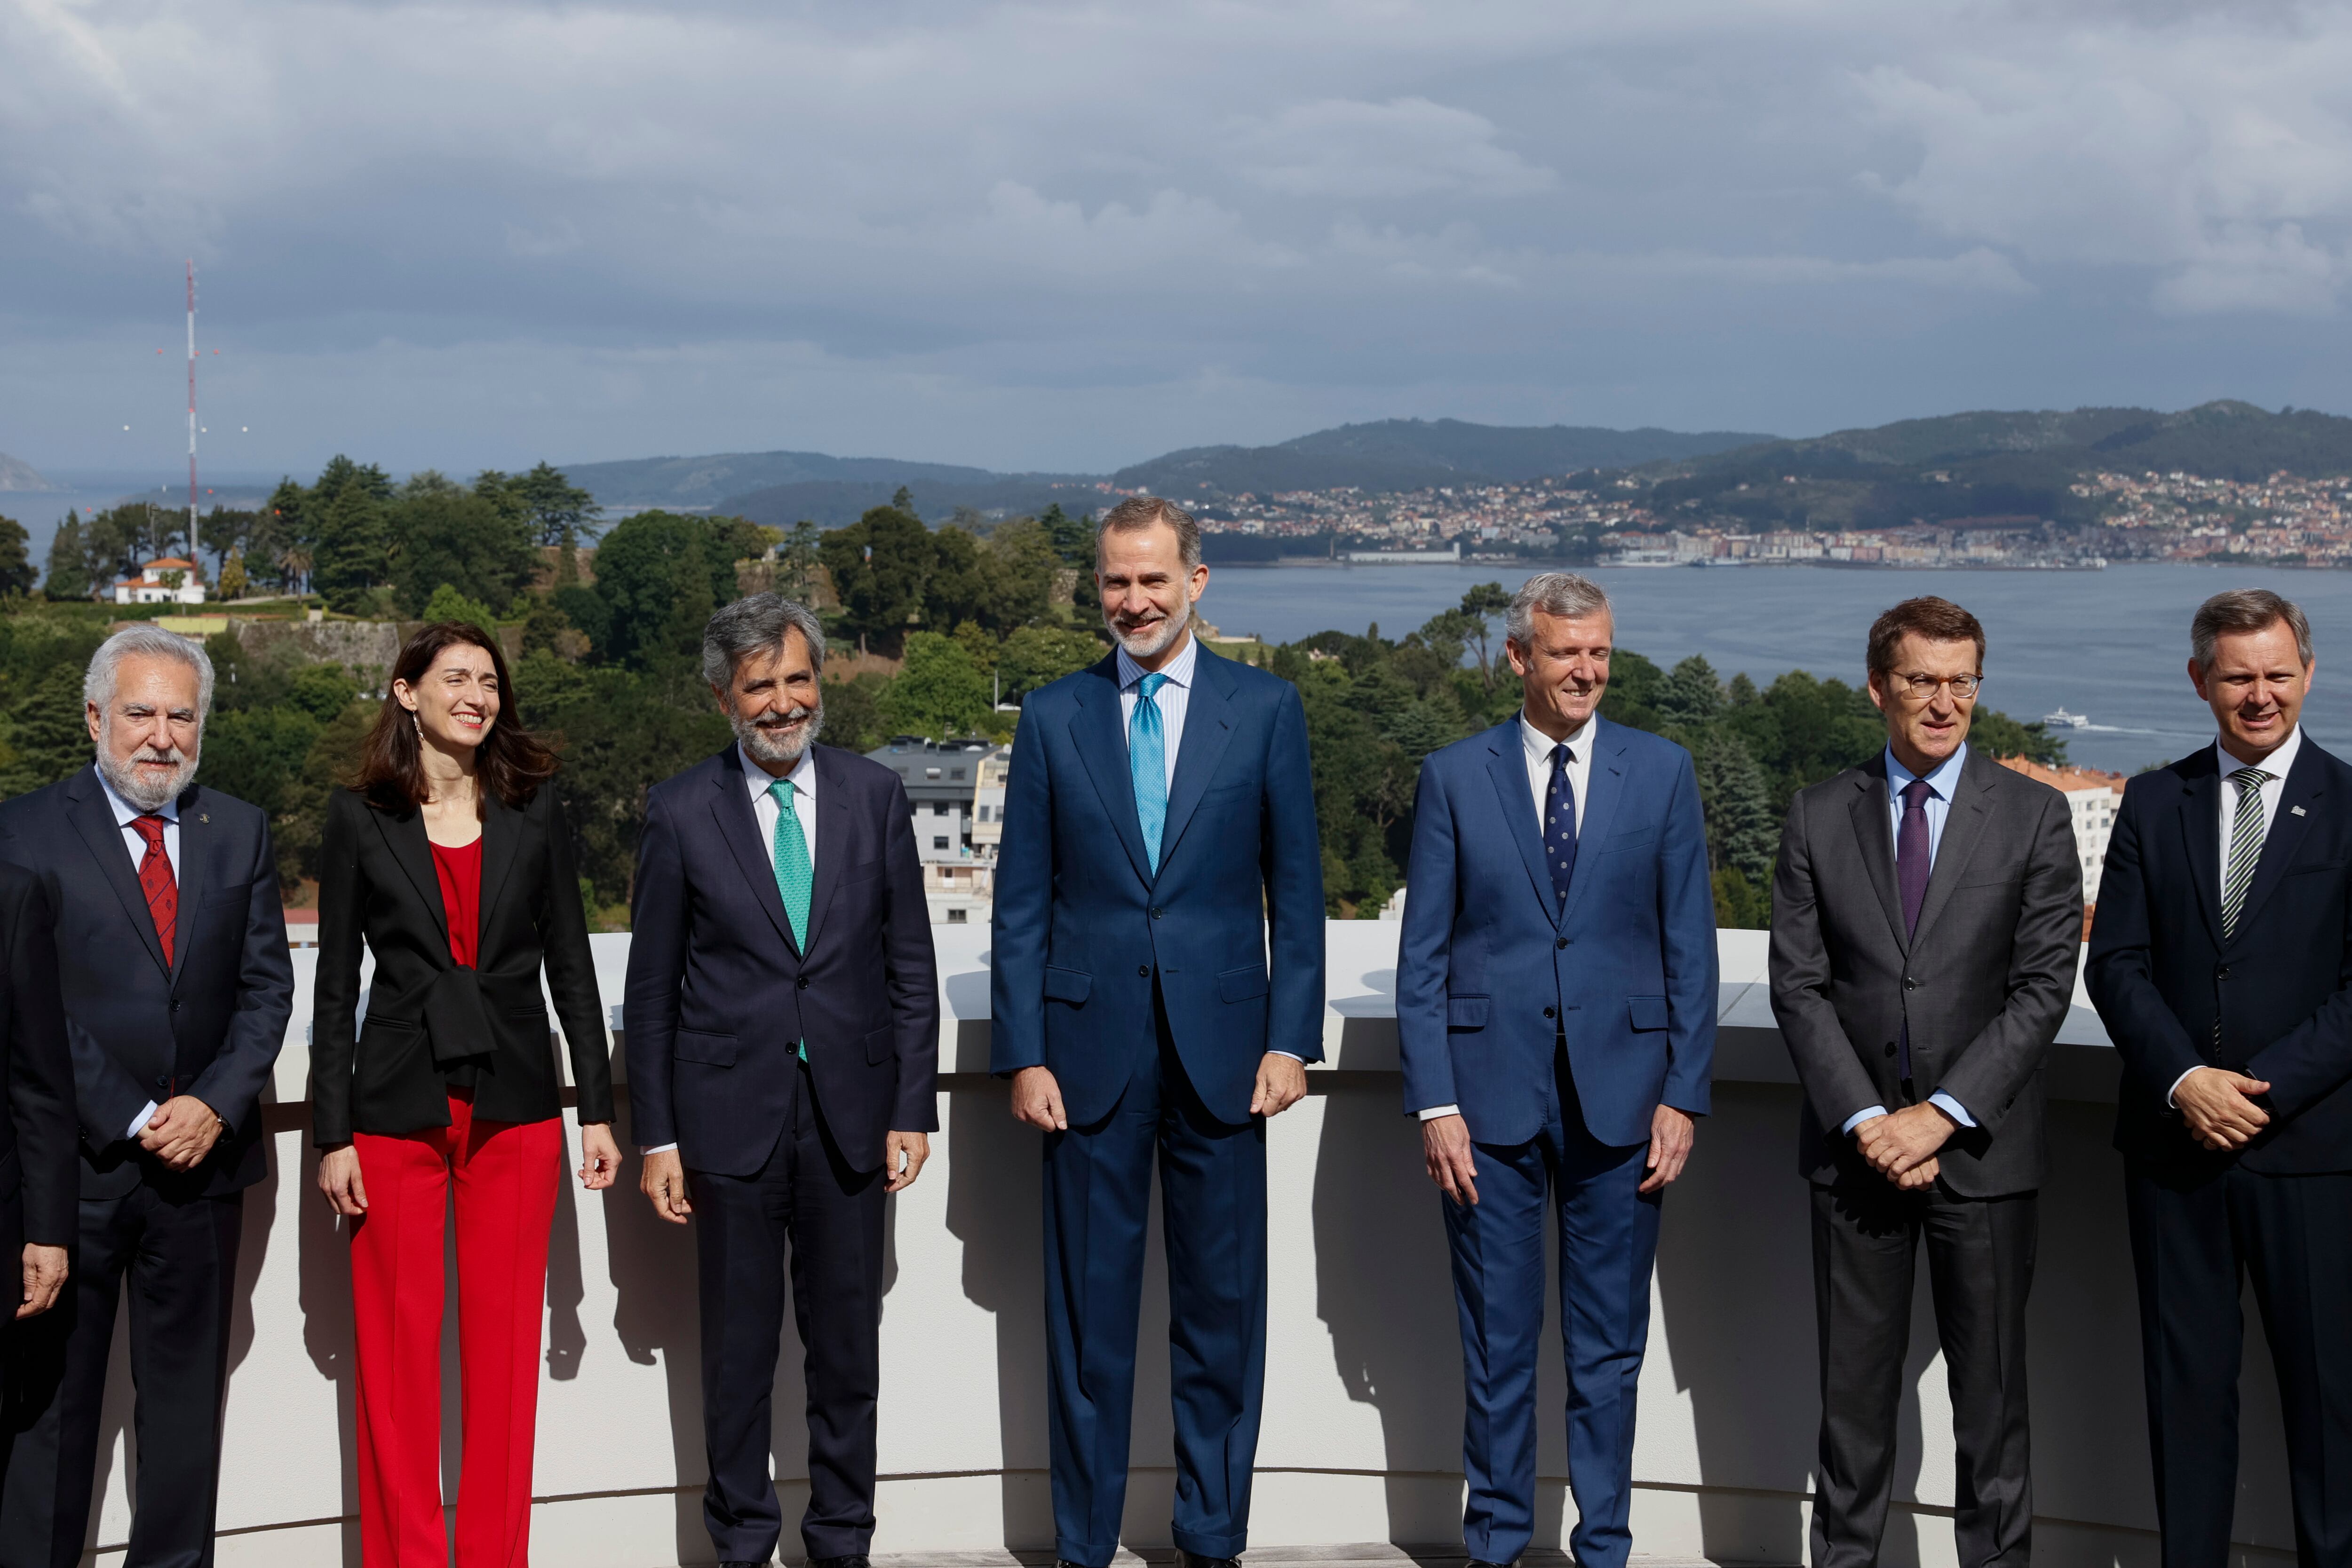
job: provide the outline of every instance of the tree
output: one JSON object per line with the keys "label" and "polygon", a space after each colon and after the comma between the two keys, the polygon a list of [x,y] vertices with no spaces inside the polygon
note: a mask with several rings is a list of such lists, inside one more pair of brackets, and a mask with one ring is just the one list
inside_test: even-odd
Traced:
{"label": "tree", "polygon": [[47,557],[45,591],[50,600],[85,600],[91,596],[92,587],[86,557],[83,527],[76,515],[70,513],[59,524],[51,543]]}
{"label": "tree", "polygon": [[244,553],[241,549],[232,549],[223,559],[219,571],[217,589],[218,598],[226,602],[244,598],[251,585],[246,568]]}
{"label": "tree", "polygon": [[497,617],[489,606],[467,596],[446,581],[438,587],[423,608],[422,619],[429,622],[457,622],[476,626],[495,641],[499,634]]}
{"label": "tree", "polygon": [[698,659],[702,631],[722,591],[733,598],[734,562],[764,548],[754,526],[739,517],[703,517],[652,510],[618,523],[598,549],[593,589],[568,586],[556,591],[555,604],[589,637],[602,662],[625,664],[640,670],[691,668]]}
{"label": "tree", "polygon": [[971,732],[985,719],[991,709],[989,684],[962,645],[949,636],[919,631],[906,637],[903,669],[879,698],[880,712],[899,731],[941,740]]}
{"label": "tree", "polygon": [[1108,652],[1102,640],[1089,633],[1059,626],[1034,624],[1017,628],[1004,640],[995,663],[1004,701],[1017,701],[1030,692],[1094,664]]}
{"label": "tree", "polygon": [[15,703],[7,716],[7,748],[13,754],[0,778],[0,794],[14,795],[58,782],[89,764],[94,752],[84,716],[83,673],[79,662],[54,664],[24,696]]}
{"label": "tree", "polygon": [[1722,706],[1721,685],[1711,665],[1702,657],[1694,655],[1678,663],[1658,687],[1653,703],[1659,716],[1666,724],[1685,727],[1707,724],[1715,718]]}
{"label": "tree", "polygon": [[1458,612],[1475,624],[1465,628],[1466,639],[1475,648],[1477,666],[1482,682],[1491,690],[1502,673],[1490,653],[1491,622],[1497,617],[1507,615],[1513,598],[1497,582],[1475,585],[1463,596]]}
{"label": "tree", "polygon": [[[844,631],[871,644],[873,651],[894,656],[899,650],[908,626],[922,615],[936,552],[931,534],[918,518],[899,507],[870,508],[857,522],[824,535],[819,552],[842,604]],[[597,567],[600,584],[604,571],[604,551],[600,549]]]}
{"label": "tree", "polygon": [[21,598],[32,591],[37,576],[30,561],[26,529],[14,519],[0,515],[0,597]]}
{"label": "tree", "polygon": [[360,614],[372,608],[374,591],[390,578],[390,551],[384,504],[365,484],[347,483],[326,504],[319,530],[317,554],[311,574],[316,589],[325,596],[330,608],[342,614]]}
{"label": "tree", "polygon": [[775,585],[777,592],[804,605],[814,605],[820,581],[822,531],[814,522],[803,518],[796,524],[778,551],[778,569]]}
{"label": "tree", "polygon": [[425,613],[425,603],[445,584],[468,599],[494,608],[509,604],[535,571],[538,562],[522,517],[449,483],[419,489],[413,482],[392,509],[389,529],[401,542],[393,578],[400,608],[411,616]]}

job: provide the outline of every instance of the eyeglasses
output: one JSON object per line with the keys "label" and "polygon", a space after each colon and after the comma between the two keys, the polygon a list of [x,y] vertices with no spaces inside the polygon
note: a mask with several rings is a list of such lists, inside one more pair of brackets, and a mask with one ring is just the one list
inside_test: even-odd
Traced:
{"label": "eyeglasses", "polygon": [[1915,702],[1925,703],[1933,699],[1940,688],[1948,686],[1955,698],[1965,701],[1974,697],[1983,685],[1983,676],[1969,674],[1938,678],[1923,673],[1890,675],[1891,682]]}

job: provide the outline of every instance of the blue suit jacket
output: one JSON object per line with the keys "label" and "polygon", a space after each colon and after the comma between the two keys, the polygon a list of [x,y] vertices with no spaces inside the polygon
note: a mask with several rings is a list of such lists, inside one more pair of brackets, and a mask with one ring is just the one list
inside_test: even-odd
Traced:
{"label": "blue suit jacket", "polygon": [[[0,805],[0,856],[37,876],[54,916],[61,991],[81,1127],[81,1197],[93,1198],[125,1197],[144,1180],[217,1196],[256,1184],[267,1174],[259,1103],[283,1043],[292,1007],[292,970],[268,821],[258,808],[196,784],[180,796],[180,866],[173,956],[168,965],[125,842],[93,767]],[[151,1100],[162,1102],[175,1092],[194,1095],[231,1125],[194,1172],[173,1175],[125,1136],[131,1119]]]}
{"label": "blue suit jacket", "polygon": [[1587,1129],[1602,1143],[1624,1147],[1646,1142],[1660,1102],[1697,1115],[1708,1112],[1718,967],[1705,830],[1691,757],[1679,745],[1596,718],[1589,789],[1570,894],[1561,907],[1547,871],[1517,716],[1504,724],[1429,756],[1421,772],[1398,972],[1397,1009],[1407,1112],[1458,1103],[1474,1141],[1511,1145],[1537,1135],[1551,1096],[1555,1035],[1562,1031]]}
{"label": "blue suit jacket", "polygon": [[1230,1124],[1247,1122],[1258,1064],[1270,1046],[1318,1061],[1324,1002],[1323,888],[1303,705],[1291,683],[1200,647],[1155,877],[1141,838],[1121,713],[1115,654],[1025,697],[1010,768],[994,900],[992,968],[992,1071],[1003,1074],[1041,1064],[1054,1071],[1072,1124],[1097,1121],[1115,1106],[1142,1053],[1157,1050],[1151,990],[1157,972],[1177,1053],[1209,1113]]}
{"label": "blue suit jacket", "polygon": [[936,1131],[938,1000],[935,962],[908,801],[896,772],[832,746],[815,747],[814,873],[806,946],[795,943],[751,802],[740,758],[733,745],[653,789],[640,838],[624,1016],[632,1137],[645,1146],[675,1142],[688,1168],[737,1176],[758,1173],[786,1125],[797,1090],[796,1041],[806,1040],[809,1076],[828,1131],[854,1170],[879,1168],[888,1131]]}

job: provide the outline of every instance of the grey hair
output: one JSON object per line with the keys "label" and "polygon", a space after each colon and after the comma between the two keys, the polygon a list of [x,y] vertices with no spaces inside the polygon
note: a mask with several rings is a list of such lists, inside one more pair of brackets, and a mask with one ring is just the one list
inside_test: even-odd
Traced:
{"label": "grey hair", "polygon": [[796,630],[803,636],[813,668],[821,674],[825,650],[824,636],[818,617],[805,606],[774,592],[764,592],[739,600],[719,609],[707,622],[703,640],[702,674],[707,683],[724,691],[730,685],[737,663],[751,653],[781,649],[789,632]]}
{"label": "grey hair", "polygon": [[1103,535],[1114,530],[1124,532],[1137,531],[1163,523],[1174,531],[1180,546],[1180,559],[1187,572],[1202,564],[1203,559],[1201,531],[1194,517],[1172,502],[1151,496],[1134,496],[1125,498],[1106,514],[1097,528],[1096,540],[1097,563]]}
{"label": "grey hair", "polygon": [[2309,623],[2304,612],[2294,602],[2268,590],[2244,589],[2222,591],[2206,600],[2196,612],[2191,627],[2192,659],[2200,672],[2211,669],[2221,634],[2261,632],[2283,621],[2294,632],[2300,660],[2307,668],[2315,660]]}
{"label": "grey hair", "polygon": [[195,672],[198,685],[197,718],[200,725],[208,715],[215,689],[215,668],[199,643],[146,622],[128,623],[103,642],[93,655],[86,672],[83,693],[86,703],[96,703],[102,715],[111,708],[117,687],[120,663],[128,655],[164,657],[184,664]]}
{"label": "grey hair", "polygon": [[1577,619],[1601,612],[1613,613],[1607,594],[1596,584],[1577,573],[1542,572],[1528,578],[1514,597],[1507,613],[1507,636],[1525,650],[1532,645],[1534,612],[1539,612],[1562,618]]}

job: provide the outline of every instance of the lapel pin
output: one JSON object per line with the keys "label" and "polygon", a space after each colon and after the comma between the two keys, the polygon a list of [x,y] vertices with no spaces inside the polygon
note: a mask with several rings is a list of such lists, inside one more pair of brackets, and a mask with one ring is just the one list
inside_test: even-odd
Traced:
{"label": "lapel pin", "polygon": [[2304,807],[2298,805],[2291,808],[2291,813],[2295,816],[2300,817],[2307,815]]}
{"label": "lapel pin", "polygon": [[[209,824],[209,818],[208,813],[200,812],[198,818],[200,824]],[[2298,814],[2300,814],[2300,808],[2296,808]]]}

